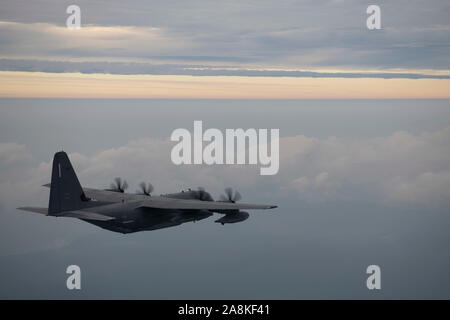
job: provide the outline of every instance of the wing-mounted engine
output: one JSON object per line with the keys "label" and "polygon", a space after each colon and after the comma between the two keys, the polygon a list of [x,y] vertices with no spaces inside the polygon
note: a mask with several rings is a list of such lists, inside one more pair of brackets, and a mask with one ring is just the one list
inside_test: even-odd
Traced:
{"label": "wing-mounted engine", "polygon": [[152,184],[150,182],[146,184],[145,182],[141,182],[139,186],[140,186],[140,190],[139,190],[135,193],[139,195],[151,196],[151,194],[154,190],[154,188]]}
{"label": "wing-mounted engine", "polygon": [[187,199],[205,201],[214,201],[214,200],[210,194],[210,193],[206,191],[203,187],[199,187],[197,188],[199,189],[195,190],[189,188],[188,190],[183,190],[182,192],[162,195],[163,196],[168,198],[183,199]]}
{"label": "wing-mounted engine", "polygon": [[228,214],[227,214],[221,218],[215,221],[215,222],[220,223],[223,225],[227,223],[234,223],[241,222],[248,219],[249,217],[249,213],[244,211],[240,211]]}
{"label": "wing-mounted engine", "polygon": [[104,189],[107,191],[111,191],[120,193],[124,193],[127,188],[128,188],[128,184],[126,180],[121,181],[123,180],[119,177],[116,177],[114,181],[116,182],[112,183],[111,184],[109,189]]}
{"label": "wing-mounted engine", "polygon": [[[234,223],[241,222],[249,218],[249,213],[244,211],[236,210],[220,210],[215,212],[221,213],[226,215],[214,222],[220,223],[223,225],[227,223]],[[229,188],[225,188],[225,194],[220,195],[220,202],[224,202],[235,203],[241,199],[242,197],[240,193],[237,190],[233,191],[233,189],[228,187]]]}
{"label": "wing-mounted engine", "polygon": [[234,203],[240,200],[242,197],[241,195],[237,190],[233,192],[233,189],[229,187],[224,189],[225,193],[225,196],[224,194],[220,195],[220,201],[223,202],[229,202]]}

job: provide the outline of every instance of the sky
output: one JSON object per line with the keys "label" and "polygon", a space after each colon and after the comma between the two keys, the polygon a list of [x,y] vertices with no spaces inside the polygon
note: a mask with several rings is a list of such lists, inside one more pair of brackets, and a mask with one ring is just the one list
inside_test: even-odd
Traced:
{"label": "sky", "polygon": [[[174,99],[1,99],[0,126],[0,298],[52,298],[247,299],[418,299],[448,299],[450,295],[449,269],[450,183],[450,111],[447,100],[333,100],[282,100]],[[242,202],[276,204],[278,209],[264,211],[250,211],[250,218],[242,223],[222,226],[213,222],[220,216],[167,229],[124,235],[101,229],[76,219],[51,217],[15,210],[20,206],[47,206],[50,191],[41,185],[49,182],[53,153],[62,149],[67,151],[83,187],[107,188],[116,175],[126,179],[130,185],[129,192],[137,191],[140,181],[151,181],[157,194],[204,186],[216,200],[228,185],[243,195]],[[258,165],[228,166],[187,165],[175,166],[170,160],[170,152],[175,143],[168,139],[175,128],[193,129],[194,120],[203,120],[203,128],[280,128],[280,170],[276,176],[260,176]],[[79,292],[67,291],[65,268],[73,263],[82,269],[82,288]],[[374,293],[366,288],[366,267],[373,264],[380,265],[382,289]]]}
{"label": "sky", "polygon": [[[52,97],[115,98],[119,95],[112,86],[119,86],[123,89],[119,97],[128,98],[388,98],[448,98],[450,71],[449,54],[450,26],[448,22],[450,7],[447,1],[380,1],[382,27],[379,31],[366,28],[367,4],[357,0],[281,1],[154,1],[77,1],[81,11],[81,29],[71,30],[66,27],[68,1],[21,1],[1,1],[0,24],[0,97]],[[135,75],[148,75],[137,82]],[[58,83],[56,90],[52,91],[54,82]],[[245,90],[241,90],[241,83],[245,83]],[[186,90],[180,90],[180,82]]]}
{"label": "sky", "polygon": [[[0,1],[0,299],[96,298],[205,299],[449,299],[450,228],[450,3],[446,1],[377,1],[381,9],[381,30],[367,30],[367,2],[352,0],[260,1],[137,1],[76,1],[81,9],[81,30],[71,30],[66,27],[68,1]],[[222,226],[214,222],[216,217],[167,229],[124,235],[107,231],[77,219],[48,217],[16,210],[19,206],[48,206],[49,189],[41,186],[49,182],[53,154],[61,149],[68,153],[82,186],[106,189],[117,175],[127,180],[133,193],[142,181],[153,183],[156,194],[203,186],[216,200],[227,186],[241,192],[244,202],[278,205],[276,210],[251,211],[248,221]],[[260,176],[260,165],[175,165],[170,161],[172,131],[183,128],[193,131],[194,120],[203,120],[203,128],[234,129],[280,129],[280,170],[275,176]],[[82,269],[82,291],[66,290],[66,266],[77,263]],[[366,267],[373,264],[381,266],[382,290],[366,289]]]}

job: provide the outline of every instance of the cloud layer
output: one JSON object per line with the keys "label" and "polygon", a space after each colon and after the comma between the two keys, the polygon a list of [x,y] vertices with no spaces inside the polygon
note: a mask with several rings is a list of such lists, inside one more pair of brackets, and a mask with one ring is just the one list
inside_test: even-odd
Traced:
{"label": "cloud layer", "polygon": [[393,79],[450,79],[450,74],[437,72],[430,70],[418,70],[414,72],[403,71],[379,72],[328,72],[312,71],[290,70],[256,69],[241,67],[234,67],[220,66],[212,67],[208,65],[157,63],[146,62],[94,61],[89,62],[69,61],[62,61],[23,59],[0,59],[0,70],[7,71],[13,71],[36,72],[40,71],[50,73],[76,73],[90,74],[99,73],[129,75],[143,75],[147,74],[156,75],[180,75],[203,76],[235,76],[258,77],[280,77],[303,78],[370,78]]}
{"label": "cloud layer", "polygon": [[[197,0],[189,3],[164,1],[147,3],[139,1],[108,1],[107,6],[102,2],[80,1],[83,28],[79,30],[68,30],[65,26],[65,4],[54,1],[3,1],[0,22],[1,57],[7,59],[66,61],[102,61],[98,66],[81,66],[88,72],[108,72],[107,62],[130,62],[143,61],[161,66],[149,67],[147,72],[174,72],[172,64],[183,66],[203,66],[211,72],[213,67],[232,68],[245,74],[253,74],[255,70],[309,70],[316,69],[379,70],[406,69],[413,73],[419,69],[450,70],[449,56],[450,30],[448,19],[450,8],[448,1],[434,1],[431,7],[420,1],[379,1],[382,14],[382,30],[370,31],[366,28],[366,4],[356,1],[245,1],[231,2]],[[46,67],[35,61],[34,65],[41,71]]]}
{"label": "cloud layer", "polygon": [[[204,186],[216,196],[227,186],[237,187],[245,194],[253,195],[253,190],[272,199],[281,199],[287,194],[298,196],[298,201],[315,202],[339,202],[414,205],[445,210],[450,204],[450,128],[415,135],[402,131],[383,137],[360,139],[353,139],[330,137],[321,139],[302,135],[280,138],[280,173],[272,177],[259,176],[259,166],[198,166],[190,165],[174,166],[170,160],[170,151],[174,144],[168,140],[147,138],[132,141],[121,147],[101,151],[89,156],[76,153],[69,155],[83,185],[105,189],[115,176],[126,178],[132,187],[129,191],[133,192],[141,181],[151,181],[156,187],[156,193],[164,193],[191,187]],[[12,143],[2,143],[0,147],[1,173],[0,191],[2,204],[17,205],[18,201],[23,199],[23,193],[28,194],[27,199],[35,199],[42,194],[40,185],[49,182],[51,162],[41,163],[38,167],[30,165],[30,155],[25,146]],[[21,159],[26,161],[18,162],[13,159]]]}

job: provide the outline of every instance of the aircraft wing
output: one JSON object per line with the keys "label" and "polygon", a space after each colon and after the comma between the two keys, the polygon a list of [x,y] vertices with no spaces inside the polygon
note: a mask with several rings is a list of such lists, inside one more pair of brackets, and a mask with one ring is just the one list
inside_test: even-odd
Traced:
{"label": "aircraft wing", "polygon": [[[68,211],[60,213],[57,217],[70,217],[82,219],[86,220],[107,221],[115,219],[116,218],[97,213],[86,211],[78,210],[76,211]],[[47,208],[39,207],[20,207],[16,209],[48,215],[48,210]]]}
{"label": "aircraft wing", "polygon": [[160,197],[152,197],[143,201],[142,201],[138,207],[153,208],[167,209],[204,210],[229,210],[252,209],[269,209],[276,208],[276,206],[268,205],[249,204],[237,203],[214,201],[209,201],[191,200],[170,198]]}

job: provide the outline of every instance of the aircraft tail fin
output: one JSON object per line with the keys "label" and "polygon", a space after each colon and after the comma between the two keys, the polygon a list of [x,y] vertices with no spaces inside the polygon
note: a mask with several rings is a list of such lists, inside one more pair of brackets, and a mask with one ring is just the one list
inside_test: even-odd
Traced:
{"label": "aircraft tail fin", "polygon": [[59,212],[78,210],[84,207],[84,203],[89,200],[85,195],[70,161],[66,153],[62,151],[56,153],[53,160],[52,175],[50,187],[50,192],[48,212],[49,215],[58,215]]}

